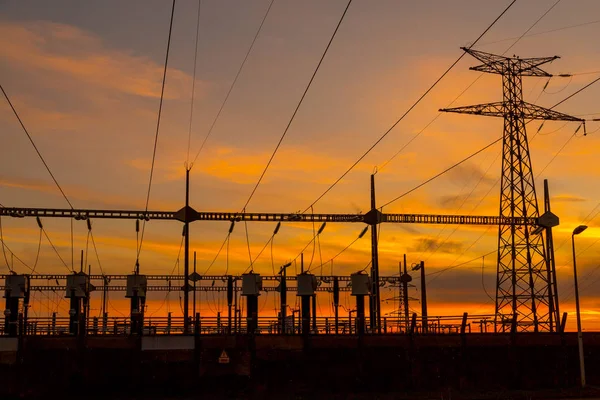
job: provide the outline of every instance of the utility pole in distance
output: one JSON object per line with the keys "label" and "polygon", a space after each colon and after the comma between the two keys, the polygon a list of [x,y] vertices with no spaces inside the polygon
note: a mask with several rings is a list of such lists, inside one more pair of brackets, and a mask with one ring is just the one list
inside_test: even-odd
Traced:
{"label": "utility pole in distance", "polygon": [[422,319],[422,332],[427,334],[428,328],[428,319],[427,308],[426,285],[426,281],[425,274],[424,261],[421,262],[413,266],[412,269],[414,272],[420,270],[421,276],[421,297]]}

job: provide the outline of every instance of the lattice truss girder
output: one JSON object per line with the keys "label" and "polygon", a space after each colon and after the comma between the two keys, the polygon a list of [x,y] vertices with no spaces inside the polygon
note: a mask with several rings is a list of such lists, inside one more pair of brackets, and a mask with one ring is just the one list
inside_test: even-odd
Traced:
{"label": "lattice truss girder", "polygon": [[[506,57],[468,49],[463,49],[484,64],[470,69],[488,73],[502,74],[503,101],[476,105],[443,109],[439,111],[499,117],[504,118],[500,203],[499,216],[503,218],[537,218],[539,213],[526,131],[525,120],[544,120],[583,121],[582,119],[524,102],[522,92],[522,76],[550,77],[550,74],[538,67],[559,57],[529,58]],[[496,314],[505,316],[516,315],[518,328],[523,331],[532,330],[550,330],[553,325],[550,310],[550,292],[549,287],[551,283],[544,243],[542,236],[533,234],[525,224],[513,223],[500,224],[498,238],[498,255],[496,301]]]}
{"label": "lattice truss girder", "polygon": [[469,68],[472,70],[489,73],[493,73],[503,75],[510,69],[512,73],[522,76],[551,77],[552,75],[538,67],[559,58],[558,56],[546,57],[529,58],[507,57],[470,49],[462,47],[462,49],[483,63],[484,64]]}
{"label": "lattice truss girder", "polygon": [[508,107],[504,102],[499,102],[487,103],[475,105],[440,109],[440,111],[467,114],[501,117],[509,116],[511,112],[518,112],[520,117],[526,120],[542,120],[565,121],[574,121],[584,122],[584,120],[579,118],[538,106],[534,104],[522,101],[517,104],[512,105],[512,107]]}

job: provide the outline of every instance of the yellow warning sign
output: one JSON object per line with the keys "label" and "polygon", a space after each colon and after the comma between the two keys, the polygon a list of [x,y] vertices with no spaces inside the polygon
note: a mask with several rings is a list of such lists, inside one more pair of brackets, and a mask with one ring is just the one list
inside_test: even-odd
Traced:
{"label": "yellow warning sign", "polygon": [[223,350],[218,360],[218,363],[221,364],[228,364],[230,360],[225,350]]}

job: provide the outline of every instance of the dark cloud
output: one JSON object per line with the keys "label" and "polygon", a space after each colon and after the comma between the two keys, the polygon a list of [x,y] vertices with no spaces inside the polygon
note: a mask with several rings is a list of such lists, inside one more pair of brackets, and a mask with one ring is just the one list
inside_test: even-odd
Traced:
{"label": "dark cloud", "polygon": [[411,252],[430,252],[435,251],[443,253],[459,253],[463,248],[463,244],[462,242],[446,240],[429,238],[419,238],[414,241],[413,246],[408,250]]}
{"label": "dark cloud", "polygon": [[483,169],[476,165],[471,163],[465,163],[467,164],[462,164],[454,168],[448,172],[448,177],[454,182],[458,185],[462,186],[467,184],[467,186],[477,184],[480,180],[484,183],[491,184],[495,183],[497,179],[487,174]]}
{"label": "dark cloud", "polygon": [[587,200],[587,199],[581,197],[570,195],[559,195],[557,196],[551,197],[551,201],[554,202],[583,202]]}

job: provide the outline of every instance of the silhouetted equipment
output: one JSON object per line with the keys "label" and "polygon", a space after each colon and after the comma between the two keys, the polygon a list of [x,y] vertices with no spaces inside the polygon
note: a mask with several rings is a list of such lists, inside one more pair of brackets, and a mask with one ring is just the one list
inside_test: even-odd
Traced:
{"label": "silhouetted equipment", "polygon": [[[5,317],[4,330],[5,334],[12,337],[17,336],[18,332],[19,311],[21,299],[26,303],[25,299],[29,297],[28,277],[24,275],[11,274],[6,276],[5,281],[5,302],[6,306],[4,312]],[[24,308],[26,308],[28,304],[24,304]]]}
{"label": "silhouetted equipment", "polygon": [[144,275],[137,274],[127,275],[127,285],[126,298],[130,298],[130,309],[131,333],[141,334],[144,323],[144,316],[147,285],[147,277]]}
{"label": "silhouetted equipment", "polygon": [[373,285],[369,275],[359,272],[351,275],[352,292],[351,295],[356,297],[356,312],[357,316],[356,321],[356,326],[357,334],[360,336],[364,334],[365,324],[364,296],[371,296],[371,288],[378,285]]}
{"label": "silhouetted equipment", "polygon": [[[538,219],[539,214],[533,173],[531,164],[525,120],[556,120],[584,122],[582,119],[525,102],[522,93],[522,76],[545,77],[553,76],[539,67],[559,57],[528,58],[506,57],[464,48],[462,49],[484,64],[469,68],[481,72],[498,74],[502,75],[503,101],[499,102],[444,109],[439,111],[500,117],[504,119],[500,201],[500,219],[498,241],[498,258],[496,296],[496,315],[517,315],[517,325],[520,330],[552,330],[554,315],[558,302],[551,278],[555,272],[547,270],[553,266],[547,262],[543,238],[538,234],[532,234],[530,227],[517,222],[523,220]],[[554,225],[558,225],[558,218],[548,211],[546,217]]]}
{"label": "silhouetted equipment", "polygon": [[233,286],[233,278],[231,275],[227,277],[227,293],[228,315],[228,333],[231,334],[232,330],[232,309],[234,293]]}
{"label": "silhouetted equipment", "polygon": [[242,296],[245,296],[247,300],[247,324],[248,334],[254,334],[256,330],[258,322],[258,297],[262,288],[262,279],[260,275],[252,272],[242,275]]}
{"label": "silhouetted equipment", "polygon": [[[241,221],[264,222],[273,221],[278,223],[274,233],[278,232],[281,222],[321,222],[318,234],[323,231],[326,222],[353,223],[364,223],[371,226],[371,261],[371,294],[369,298],[370,330],[380,332],[382,327],[381,320],[378,251],[378,242],[377,225],[383,223],[454,224],[477,225],[500,225],[504,224],[537,227],[539,222],[537,217],[509,217],[454,215],[416,214],[385,214],[376,208],[374,174],[371,178],[371,210],[365,214],[319,214],[287,213],[245,213],[217,212],[198,212],[189,205],[189,169],[186,173],[186,191],[185,206],[177,212],[121,210],[50,209],[36,208],[0,208],[0,216],[23,217],[48,217],[69,218],[88,221],[92,218],[133,219],[147,221],[151,219],[164,220],[176,220],[184,223],[183,235],[185,244],[183,285],[184,299],[183,305],[184,323],[184,332],[189,333],[189,291],[193,289],[195,294],[196,289],[190,287],[189,280],[193,276],[194,287],[200,276],[196,273],[189,275],[189,233],[190,223],[196,221],[229,221],[231,225],[229,231],[231,232],[234,223]],[[285,316],[287,312],[282,297],[281,319],[282,330],[287,329]],[[339,302],[334,288],[334,304],[336,315],[336,327],[339,327],[337,309]],[[234,316],[234,328],[240,325],[241,313],[235,305],[236,314],[240,320]],[[287,287],[284,282],[281,293],[284,298]],[[254,295],[246,299],[251,303],[258,298]],[[149,286],[147,290],[163,290],[162,288]],[[252,310],[248,309],[248,317],[251,318]],[[313,311],[313,325],[317,314]],[[316,297],[313,301],[313,308],[316,308]],[[221,275],[212,279],[222,279]],[[136,264],[136,273],[140,267]],[[103,301],[103,310],[107,306]],[[237,302],[237,294],[233,302]],[[207,290],[205,287],[198,290]]]}
{"label": "silhouetted equipment", "polygon": [[70,299],[70,306],[69,313],[70,317],[69,332],[74,335],[83,334],[85,330],[83,325],[85,320],[84,307],[84,299],[88,299],[90,287],[89,276],[83,272],[79,272],[68,275],[66,281],[66,292],[65,297]]}
{"label": "silhouetted equipment", "polygon": [[301,301],[302,335],[308,335],[311,330],[311,301],[315,294],[317,283],[315,275],[306,272],[297,276],[297,296],[300,296]]}
{"label": "silhouetted equipment", "polygon": [[287,269],[292,263],[287,263],[280,268],[279,274],[281,277],[279,288],[280,296],[280,330],[283,334],[287,333],[287,327],[286,329],[287,321]]}

